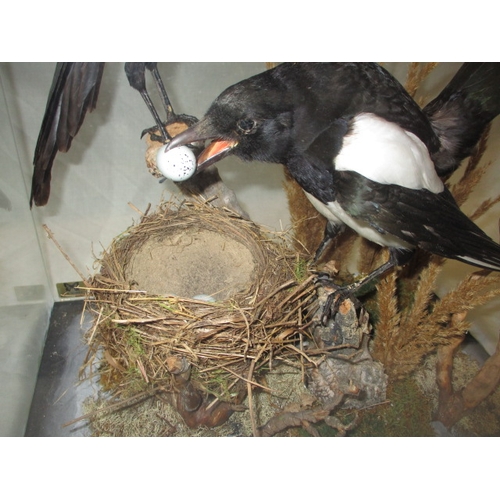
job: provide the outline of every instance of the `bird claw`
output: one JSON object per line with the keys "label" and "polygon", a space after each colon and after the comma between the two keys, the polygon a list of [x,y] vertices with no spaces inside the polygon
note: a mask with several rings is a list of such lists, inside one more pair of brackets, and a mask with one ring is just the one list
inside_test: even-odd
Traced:
{"label": "bird claw", "polygon": [[342,288],[334,282],[328,273],[324,272],[312,271],[317,275],[313,282],[317,285],[319,284],[324,288],[330,288],[334,290],[339,290],[337,289]]}
{"label": "bird claw", "polygon": [[170,139],[169,140],[166,131],[164,136],[163,134],[162,136],[161,131],[158,135],[159,129],[160,128],[156,125],[149,128],[143,130],[141,134],[141,139],[147,134],[149,134],[150,140],[162,143],[162,144],[166,144]]}
{"label": "bird claw", "polygon": [[315,280],[315,285],[320,286],[327,292],[327,295],[320,318],[321,325],[326,326],[328,321],[338,310],[339,304],[341,303],[340,298],[341,293],[339,293],[341,287],[335,284],[334,282],[327,273],[318,273],[318,274]]}
{"label": "bird claw", "polygon": [[328,320],[332,318],[338,311],[341,304],[347,299],[351,300],[357,308],[360,304],[359,300],[354,295],[357,288],[354,284],[342,286],[336,284],[327,273],[319,273],[314,284],[321,286],[326,291],[327,295],[326,300],[323,306],[323,310],[321,314],[320,321],[322,326],[327,326]]}
{"label": "bird claw", "polygon": [[322,326],[327,326],[328,320],[334,316],[338,311],[339,307],[343,300],[342,292],[336,291],[329,294],[325,303],[321,316],[320,321]]}

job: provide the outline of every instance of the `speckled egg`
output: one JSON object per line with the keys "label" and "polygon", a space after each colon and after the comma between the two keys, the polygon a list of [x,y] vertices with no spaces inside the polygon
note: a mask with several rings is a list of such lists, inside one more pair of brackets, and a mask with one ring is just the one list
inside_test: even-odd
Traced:
{"label": "speckled egg", "polygon": [[191,177],[196,172],[196,158],[191,149],[186,146],[181,146],[166,152],[165,151],[166,146],[162,146],[158,151],[157,156],[157,167],[164,176],[169,179],[176,182],[183,181]]}

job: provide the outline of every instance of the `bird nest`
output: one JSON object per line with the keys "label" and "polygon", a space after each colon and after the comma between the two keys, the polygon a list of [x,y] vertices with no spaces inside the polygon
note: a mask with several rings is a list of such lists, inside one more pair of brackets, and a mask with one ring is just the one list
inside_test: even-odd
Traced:
{"label": "bird nest", "polygon": [[[315,299],[315,289],[311,278],[303,280],[300,275],[301,261],[284,235],[271,234],[226,209],[217,209],[205,203],[180,205],[170,202],[161,205],[155,213],[143,216],[139,223],[115,239],[99,261],[101,271],[88,282],[87,306],[94,310],[95,320],[87,339],[90,346],[87,366],[95,366],[98,359],[101,382],[106,389],[129,396],[136,391],[159,388],[166,393],[176,395],[174,403],[184,417],[198,414],[216,401],[238,404],[252,388],[263,387],[258,375],[278,361],[304,368],[308,358],[301,348],[309,321],[311,305]],[[201,421],[195,416],[191,421],[194,427]],[[220,420],[208,418],[214,426]]]}

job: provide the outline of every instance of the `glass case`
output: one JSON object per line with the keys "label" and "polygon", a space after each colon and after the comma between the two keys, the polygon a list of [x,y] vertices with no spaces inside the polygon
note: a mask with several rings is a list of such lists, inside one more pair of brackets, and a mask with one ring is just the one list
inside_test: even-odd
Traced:
{"label": "glass case", "polygon": [[[102,249],[138,219],[140,213],[180,193],[171,180],[161,183],[148,172],[145,161],[146,143],[141,138],[142,131],[153,125],[153,120],[139,94],[129,86],[122,63],[106,63],[97,106],[86,118],[69,152],[57,154],[52,172],[51,195],[47,207],[29,207],[33,154],[56,63],[0,63],[0,125],[1,129],[0,226],[2,244],[0,248],[1,285],[0,290],[0,369],[2,376],[0,391],[0,436],[15,436],[24,434],[52,308],[55,301],[69,300],[60,294],[57,284],[78,282],[81,278],[75,269],[87,276],[94,273],[94,264]],[[266,69],[265,63],[159,63],[159,69],[175,111],[201,118],[215,97],[230,85]],[[277,165],[245,163],[235,158],[227,158],[218,164],[220,174],[226,184],[234,190],[241,205],[254,221],[277,231],[290,226],[288,202],[283,186],[283,169]],[[500,123],[495,120],[486,157],[493,164],[463,210],[469,214],[483,199],[499,195]],[[489,352],[493,352],[498,336],[498,303],[474,312],[476,336]],[[442,63],[418,94],[423,98],[433,97],[451,79],[461,63]],[[439,285],[441,292],[454,284],[470,267],[454,262],[448,265]],[[499,207],[495,207],[477,222],[493,239],[498,240]],[[406,76],[407,63],[390,63],[385,66],[403,82]],[[154,101],[159,104],[158,94],[150,78],[147,83]],[[60,248],[48,236],[50,230]]]}

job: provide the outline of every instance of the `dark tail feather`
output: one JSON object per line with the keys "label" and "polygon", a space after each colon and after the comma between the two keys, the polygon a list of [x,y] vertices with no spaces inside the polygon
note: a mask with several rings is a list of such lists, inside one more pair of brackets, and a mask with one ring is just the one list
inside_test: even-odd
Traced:
{"label": "dark tail feather", "polygon": [[69,150],[72,140],[78,132],[82,124],[86,114],[95,108],[103,71],[104,63],[76,63],[66,62],[57,64],[43,119],[34,154],[34,169],[30,202],[30,208],[34,202],[36,206],[43,206],[47,204],[50,194],[51,169],[56,155],[58,151],[65,152]]}
{"label": "dark tail feather", "polygon": [[480,243],[482,244],[481,248],[475,248],[472,243],[465,253],[461,255],[457,254],[454,258],[469,264],[479,267],[496,271],[500,271],[500,246],[492,241],[483,240],[483,241],[474,243]]}
{"label": "dark tail feather", "polygon": [[470,155],[490,121],[494,119],[500,112],[500,63],[464,63],[455,76],[440,94],[423,109],[429,119],[441,142],[441,150],[433,157],[439,176],[447,176],[457,169],[463,159]]}

